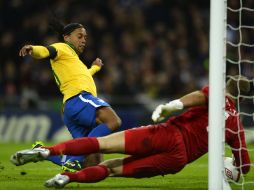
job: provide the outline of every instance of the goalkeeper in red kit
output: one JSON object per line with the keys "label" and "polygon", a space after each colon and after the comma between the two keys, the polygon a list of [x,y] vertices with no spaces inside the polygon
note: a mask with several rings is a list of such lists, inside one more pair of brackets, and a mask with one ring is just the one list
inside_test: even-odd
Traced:
{"label": "goalkeeper in red kit", "polygon": [[[152,119],[156,122],[160,121],[167,117],[172,113],[176,111],[186,110],[178,116],[172,116],[165,122],[153,125],[143,126],[112,134],[108,136],[95,138],[81,138],[75,139],[49,147],[43,147],[19,151],[11,156],[11,162],[16,165],[22,165],[31,162],[41,161],[45,159],[49,156],[62,154],[69,155],[85,155],[93,153],[123,153],[130,156],[123,158],[118,158],[105,161],[96,166],[88,167],[74,173],[66,172],[59,174],[45,182],[45,187],[63,187],[67,184],[73,182],[81,182],[85,183],[101,181],[109,176],[115,176],[139,178],[156,176],[157,175],[174,174],[182,170],[187,164],[192,162],[208,152],[208,97],[209,87],[207,86],[199,90],[186,95],[181,98],[159,106],[153,112]],[[250,88],[250,84],[246,78],[241,76],[236,76],[229,79],[226,86],[225,109],[226,128],[225,137],[227,144],[231,147],[235,160],[235,167],[238,172],[245,174],[249,172],[250,168],[250,160],[246,145],[243,127],[240,121],[235,105],[238,92],[242,95],[247,94]]]}

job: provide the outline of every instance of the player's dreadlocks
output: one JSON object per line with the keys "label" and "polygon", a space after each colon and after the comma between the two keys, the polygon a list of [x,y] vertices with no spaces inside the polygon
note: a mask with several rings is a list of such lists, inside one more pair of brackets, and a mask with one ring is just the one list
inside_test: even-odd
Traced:
{"label": "player's dreadlocks", "polygon": [[64,36],[67,35],[68,35],[76,29],[79,28],[84,28],[84,26],[82,24],[78,23],[72,23],[65,25],[56,17],[54,15],[54,17],[50,19],[49,24],[52,29],[59,34],[58,35],[59,40],[63,42],[64,40]]}

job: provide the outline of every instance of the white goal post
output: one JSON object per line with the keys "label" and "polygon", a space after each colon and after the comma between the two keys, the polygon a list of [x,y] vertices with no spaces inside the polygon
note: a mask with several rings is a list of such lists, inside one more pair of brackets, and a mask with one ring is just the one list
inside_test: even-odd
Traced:
{"label": "white goal post", "polygon": [[[209,62],[209,84],[210,88],[209,93],[209,123],[208,168],[208,190],[226,190],[237,187],[243,190],[254,189],[253,170],[254,165],[252,159],[250,164],[251,170],[247,175],[241,174],[238,183],[230,179],[231,187],[224,179],[224,155],[225,149],[230,150],[229,146],[225,146],[225,85],[226,77],[229,78],[235,75],[243,75],[249,79],[251,90],[249,94],[240,94],[239,85],[238,88],[238,95],[234,96],[238,100],[237,105],[239,116],[245,128],[245,135],[247,143],[254,143],[254,71],[254,20],[254,0],[211,0],[210,3],[210,46],[209,53],[210,57]],[[251,144],[247,144],[248,152],[252,155],[254,151]],[[240,104],[239,100],[243,98],[246,100]],[[239,125],[238,131],[241,130]],[[226,151],[227,155],[230,151]],[[243,162],[240,159],[240,164]]]}
{"label": "white goal post", "polygon": [[209,190],[223,190],[223,174],[224,170],[223,166],[224,148],[224,138],[225,124],[224,111],[225,99],[224,101],[225,93],[225,77],[226,71],[225,67],[226,63],[226,0],[211,0],[210,7],[210,35],[209,66],[209,105],[209,134],[208,157],[208,186]]}

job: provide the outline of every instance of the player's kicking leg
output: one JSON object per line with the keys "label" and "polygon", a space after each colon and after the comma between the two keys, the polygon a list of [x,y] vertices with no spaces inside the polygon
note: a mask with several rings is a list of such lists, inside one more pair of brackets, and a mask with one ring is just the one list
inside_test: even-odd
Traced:
{"label": "player's kicking leg", "polygon": [[[111,160],[106,161],[97,166],[88,167],[80,171],[73,173],[66,172],[56,176],[46,182],[45,185],[47,187],[62,187],[69,183],[73,182],[88,183],[94,182],[98,182],[104,179],[109,176],[118,176],[140,178],[145,177],[149,177],[157,175],[161,175],[169,173],[175,173],[179,171],[184,167],[187,162],[186,153],[183,141],[177,137],[178,140],[174,139],[173,136],[169,143],[167,140],[165,143],[160,144],[161,140],[157,140],[153,141],[154,133],[157,128],[148,128],[144,128],[132,129],[125,132],[125,149],[124,153],[134,155],[127,158],[123,158]],[[108,141],[106,137],[100,140],[101,145],[101,149],[106,153],[108,149],[113,152],[119,152],[119,147],[116,146],[116,143],[110,144],[113,141]],[[63,176],[67,176],[63,183]],[[158,149],[158,155],[156,153]],[[166,135],[162,137],[166,137],[167,133]],[[123,139],[123,136],[120,138]]]}
{"label": "player's kicking leg", "polygon": [[23,165],[29,162],[36,162],[41,161],[45,159],[49,156],[50,153],[48,149],[40,148],[35,148],[33,149],[29,149],[16,152],[15,154],[11,156],[10,160],[14,165],[18,166]]}
{"label": "player's kicking leg", "polygon": [[69,183],[73,182],[88,183],[94,182],[98,182],[105,179],[106,177],[111,176],[122,176],[122,166],[124,158],[117,158],[115,159],[107,160],[96,166],[94,166],[88,167],[77,172],[65,172],[57,175],[50,179],[45,182],[44,186],[49,188],[53,187],[58,188],[62,188]]}
{"label": "player's kicking leg", "polygon": [[12,155],[10,160],[14,165],[18,166],[23,165],[30,162],[35,162],[45,160],[48,156],[63,155],[61,154],[68,155],[82,155],[94,153],[124,153],[124,147],[125,141],[124,136],[124,132],[118,132],[105,137],[95,138],[79,138],[68,141],[49,147],[43,147],[19,151]]}

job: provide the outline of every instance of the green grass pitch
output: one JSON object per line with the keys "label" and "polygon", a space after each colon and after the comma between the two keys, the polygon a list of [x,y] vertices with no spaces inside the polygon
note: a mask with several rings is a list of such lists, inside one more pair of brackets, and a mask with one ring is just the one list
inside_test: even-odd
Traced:
{"label": "green grass pitch", "polygon": [[[208,189],[208,175],[207,154],[198,160],[187,166],[180,172],[174,175],[159,176],[151,178],[138,179],[124,178],[114,178],[112,177],[98,183],[86,183],[88,184],[74,183],[68,184],[64,189],[77,189],[114,190],[120,189],[122,190],[126,189],[131,190],[162,190],[166,189],[183,190],[204,190]],[[9,162],[9,158],[11,154],[18,150],[30,148],[31,144],[0,144],[0,190],[39,190],[46,189],[43,185],[46,180],[61,172],[60,168],[46,161],[38,163],[30,163],[24,166],[16,167]],[[254,173],[253,168],[245,178],[246,183],[251,181],[253,182],[243,186],[244,190],[254,190]],[[243,189],[240,185],[231,184],[232,189],[234,190]],[[251,151],[251,158],[253,164],[254,162],[254,151]],[[106,159],[118,156],[116,155],[106,155]],[[249,145],[249,149],[254,150],[254,145]]]}

